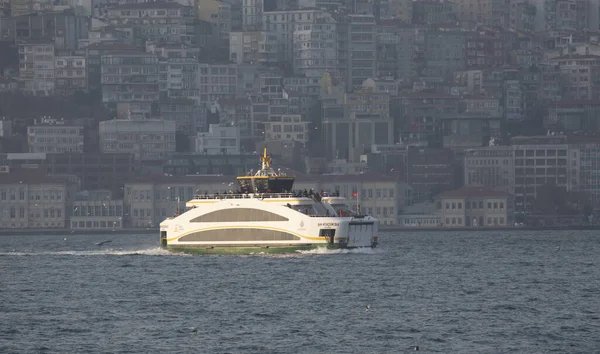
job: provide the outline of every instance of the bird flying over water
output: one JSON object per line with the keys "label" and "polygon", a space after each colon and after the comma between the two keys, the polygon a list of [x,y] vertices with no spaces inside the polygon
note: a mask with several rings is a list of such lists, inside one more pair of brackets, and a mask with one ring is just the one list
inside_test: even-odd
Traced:
{"label": "bird flying over water", "polygon": [[107,240],[103,241],[96,243],[96,246],[103,246],[105,244],[112,242],[112,240]]}
{"label": "bird flying over water", "polygon": [[364,311],[369,311],[370,307],[370,305],[368,304],[365,306],[366,310]]}

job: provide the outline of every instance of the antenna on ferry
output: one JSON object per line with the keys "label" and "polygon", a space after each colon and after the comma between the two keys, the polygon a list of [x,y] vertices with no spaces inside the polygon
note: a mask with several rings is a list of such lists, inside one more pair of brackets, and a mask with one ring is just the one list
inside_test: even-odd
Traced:
{"label": "antenna on ferry", "polygon": [[267,148],[265,145],[264,150],[262,158],[261,156],[262,164],[262,170],[265,170],[267,165]]}

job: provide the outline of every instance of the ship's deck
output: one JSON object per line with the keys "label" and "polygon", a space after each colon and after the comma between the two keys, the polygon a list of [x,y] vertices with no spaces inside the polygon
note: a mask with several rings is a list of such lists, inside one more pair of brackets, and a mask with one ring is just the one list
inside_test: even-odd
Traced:
{"label": "ship's deck", "polygon": [[195,195],[193,200],[209,200],[220,199],[218,200],[227,199],[249,199],[253,198],[258,199],[289,199],[308,198],[312,198],[313,196],[328,197],[339,197],[339,195],[327,195],[329,194],[322,195],[315,193],[294,192],[290,193],[256,193],[252,194],[236,193],[225,193],[221,194],[217,193],[213,194]]}

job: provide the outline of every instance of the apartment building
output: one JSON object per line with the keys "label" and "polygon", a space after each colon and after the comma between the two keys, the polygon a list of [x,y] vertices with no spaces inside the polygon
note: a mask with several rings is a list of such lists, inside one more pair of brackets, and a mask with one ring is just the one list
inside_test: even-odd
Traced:
{"label": "apartment building", "polygon": [[19,59],[19,77],[22,82],[22,90],[32,93],[44,95],[48,95],[53,92],[55,85],[55,60],[54,43],[49,41],[37,40],[31,40],[18,43]]}
{"label": "apartment building", "polygon": [[49,177],[28,169],[23,170],[19,169],[12,170],[5,165],[0,170],[0,228],[65,228],[66,208],[71,184],[64,177]]}
{"label": "apartment building", "polygon": [[[345,76],[346,90],[351,91],[361,88],[363,83],[366,79],[376,77],[377,73],[376,61],[376,36],[375,17],[372,15],[365,15],[353,14],[347,16],[345,33],[341,34],[347,36],[345,40],[346,45],[345,52],[346,55],[345,60],[346,64],[345,71]],[[342,51],[339,56],[344,56]],[[340,42],[339,47],[344,46]]]}
{"label": "apartment building", "polygon": [[199,63],[199,70],[198,78],[199,82],[198,85],[200,92],[200,104],[209,105],[222,99],[232,99],[236,97],[237,87],[237,64],[217,64]]}
{"label": "apartment building", "polygon": [[301,76],[317,78],[322,77],[325,72],[334,72],[337,68],[337,53],[336,22],[330,14],[326,13],[316,13],[315,18],[313,23],[303,24],[297,24],[292,36],[293,44],[293,68],[295,76]]}
{"label": "apartment building", "polygon": [[383,77],[390,76],[400,78],[412,77],[416,75],[415,58],[415,27],[399,20],[385,20],[379,22],[376,27],[377,61],[377,77]]}
{"label": "apartment building", "polygon": [[80,125],[73,125],[67,124],[62,120],[48,119],[44,119],[41,123],[27,128],[28,142],[29,152],[34,153],[54,153],[77,152],[82,153],[84,149],[84,127]]}
{"label": "apartment building", "polygon": [[[110,107],[116,109],[117,104],[123,102],[138,102],[149,103],[158,101],[159,97],[158,82],[159,63],[158,59],[155,55],[141,52],[127,51],[115,51],[101,56],[101,79],[102,101]],[[132,118],[136,118],[136,112],[132,112]],[[148,118],[143,116],[139,118]]]}
{"label": "apartment building", "polygon": [[295,141],[304,144],[308,142],[310,127],[310,122],[302,121],[302,118],[300,114],[284,114],[278,117],[278,120],[266,122],[264,123],[265,133],[265,140]]}
{"label": "apartment building", "polygon": [[26,14],[33,13],[47,12],[52,10],[53,6],[52,1],[48,0],[11,0],[10,5],[10,12],[12,16],[17,16]]}
{"label": "apartment building", "polygon": [[[162,59],[159,64],[159,72],[158,79],[160,99],[163,101],[170,99],[175,99],[180,100],[184,99],[191,100],[197,104],[200,104],[200,79],[199,64],[197,59],[186,57]],[[190,121],[187,126],[191,126]]]}
{"label": "apartment building", "polygon": [[483,188],[503,191],[514,194],[515,172],[514,150],[512,146],[493,146],[474,149],[469,149],[464,151],[464,185],[468,187],[483,187]]}
{"label": "apartment building", "polygon": [[101,151],[108,153],[119,152],[133,154],[138,161],[153,160],[162,160],[171,155],[175,152],[175,139],[176,125],[174,121],[151,120],[117,120],[104,121],[99,123],[99,131]]}
{"label": "apartment building", "polygon": [[569,163],[569,148],[566,136],[551,136],[517,137],[511,138],[511,146],[514,151],[515,177],[515,202],[518,210],[530,210],[532,204],[537,194],[537,190],[541,185],[550,184],[570,189],[570,177],[577,179],[578,172],[576,167]]}
{"label": "apartment building", "polygon": [[55,62],[54,66],[55,70],[55,93],[62,95],[71,95],[77,92],[87,92],[88,88],[86,60],[84,55],[66,55],[61,53],[55,56]]}
{"label": "apartment building", "polygon": [[195,152],[200,154],[213,155],[240,155],[240,127],[229,125],[210,124],[208,132],[204,133],[198,133],[195,139]]}
{"label": "apartment building", "polygon": [[456,190],[444,192],[436,197],[436,205],[437,213],[441,218],[442,226],[447,227],[509,227],[514,225],[514,203],[513,198],[509,193],[482,188],[474,187],[466,187]]}
{"label": "apartment building", "polygon": [[571,190],[578,192],[587,198],[587,202],[596,210],[600,209],[600,144],[596,136],[580,136],[573,135],[566,137],[569,144],[569,152],[570,178],[569,176]]}
{"label": "apartment building", "polygon": [[139,42],[148,40],[153,41],[182,43],[190,45],[193,44],[195,31],[194,27],[195,11],[193,7],[189,6],[185,6],[177,2],[155,1],[157,2],[151,2],[129,3],[109,8],[107,12],[106,19],[111,25],[124,28],[131,28],[133,32],[134,41]]}
{"label": "apartment building", "polygon": [[[276,36],[276,43],[270,43],[275,51],[269,54],[269,57],[273,59],[277,62],[291,63],[293,68],[294,62],[294,47],[295,43],[294,38],[294,32],[301,27],[304,32],[304,25],[309,26],[316,22],[325,12],[324,10],[312,8],[305,8],[307,9],[281,10],[263,12],[262,21],[262,31]],[[306,28],[310,31],[310,27]]]}
{"label": "apartment building", "polygon": [[[269,40],[272,36],[273,43],[276,40],[274,35],[259,31],[236,32],[230,32],[229,43],[230,60],[236,64],[247,63],[269,63],[270,61],[267,53],[271,50]],[[274,61],[277,58],[273,58]]]}
{"label": "apartment building", "polygon": [[0,39],[10,41],[20,42],[21,41],[47,41],[52,37],[55,49],[61,49],[74,50],[78,49],[78,43],[79,39],[86,38],[91,19],[87,16],[80,15],[72,11],[67,11],[37,12],[38,11],[20,15],[13,14],[9,17],[0,17]]}
{"label": "apartment building", "polygon": [[596,55],[564,55],[559,57],[548,59],[547,63],[553,65],[558,65],[562,74],[569,79],[565,82],[565,86],[566,97],[577,100],[594,100],[600,98],[600,85],[597,78],[600,73],[600,56]]}

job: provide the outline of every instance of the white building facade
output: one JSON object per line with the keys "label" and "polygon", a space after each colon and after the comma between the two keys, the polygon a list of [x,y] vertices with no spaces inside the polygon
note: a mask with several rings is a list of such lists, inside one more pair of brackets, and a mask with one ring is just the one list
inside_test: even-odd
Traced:
{"label": "white building facade", "polygon": [[57,121],[51,120],[50,122],[27,127],[29,153],[49,153],[84,152],[84,127],[77,125],[66,125],[61,121]]}
{"label": "white building facade", "polygon": [[198,134],[195,140],[195,152],[200,154],[215,155],[225,154],[230,155],[235,155],[240,154],[240,131],[238,126],[223,126],[216,124],[210,124],[208,133],[198,133]]}

